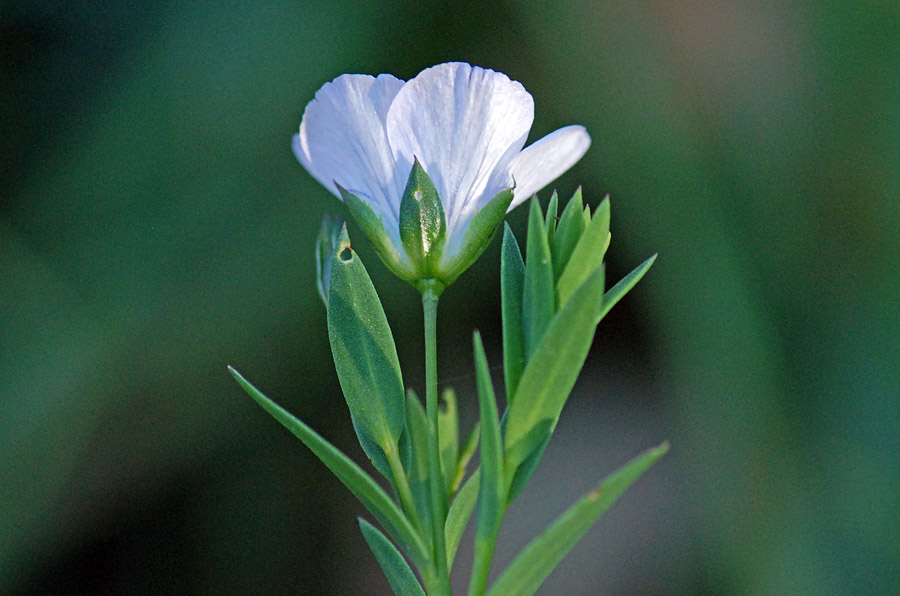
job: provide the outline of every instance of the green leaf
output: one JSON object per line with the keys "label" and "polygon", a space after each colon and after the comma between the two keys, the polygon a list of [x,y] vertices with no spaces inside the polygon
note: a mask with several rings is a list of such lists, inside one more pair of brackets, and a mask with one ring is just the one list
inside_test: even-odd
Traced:
{"label": "green leaf", "polygon": [[627,488],[635,481],[656,461],[669,450],[668,443],[645,452],[606,478],[602,483],[558,517],[548,529],[530,543],[513,561],[488,592],[488,596],[530,596],[534,594],[546,578],[570,550]]}
{"label": "green leaf", "polygon": [[460,452],[457,463],[457,472],[449,488],[451,498],[457,492],[466,472],[467,467],[473,456],[478,445],[480,436],[480,423],[476,423],[473,429]]}
{"label": "green leaf", "polygon": [[536,198],[532,200],[529,218],[523,296],[523,332],[526,363],[530,360],[554,314],[556,301],[554,291],[552,262],[539,204]]}
{"label": "green leaf", "polygon": [[525,266],[518,244],[510,227],[505,222],[501,253],[501,291],[504,375],[507,403],[511,403],[525,364],[524,339],[522,324],[522,304],[524,288]]}
{"label": "green leaf", "polygon": [[551,247],[554,270],[554,277],[557,282],[570,258],[573,251],[585,228],[584,220],[582,216],[583,207],[581,187],[574,194],[563,211]]}
{"label": "green leaf", "polygon": [[653,255],[642,263],[636,268],[617,283],[604,294],[603,301],[603,307],[600,314],[601,319],[606,315],[613,306],[637,284],[653,264],[658,256]]}
{"label": "green leaf", "polygon": [[[536,469],[549,443],[556,425],[556,420],[543,420],[534,427],[525,440],[518,442],[516,447],[523,448],[527,451],[520,455],[514,453],[510,454],[508,468],[506,472],[507,477],[512,476],[508,482],[509,486],[507,504],[512,503],[522,491]],[[514,464],[516,469],[511,469]]]}
{"label": "green leaf", "polygon": [[561,308],[581,285],[602,263],[609,240],[609,201],[607,197],[598,207],[590,223],[586,228],[578,241],[566,266],[559,278],[556,288],[557,305]]}
{"label": "green leaf", "polygon": [[505,216],[507,210],[513,199],[513,189],[507,189],[497,194],[491,201],[476,213],[467,226],[464,234],[459,252],[450,262],[441,262],[441,280],[444,286],[448,285],[473,264],[489,245]]}
{"label": "green leaf", "polygon": [[558,217],[558,194],[555,189],[552,193],[548,206],[545,218],[545,233],[548,239],[548,243],[552,245],[552,244],[556,229]]}
{"label": "green leaf", "polygon": [[363,433],[360,438],[361,444],[369,437],[386,452],[395,448],[405,426],[405,399],[399,363],[391,331],[375,289],[359,257],[349,245],[343,244],[332,260],[327,320],[333,357],[341,386],[352,416]]}
{"label": "green leaf", "polygon": [[351,421],[362,449],[376,470],[390,482],[394,484],[394,478],[390,466],[389,460],[381,447],[366,432],[359,424],[356,418],[351,413]]}
{"label": "green leaf", "polygon": [[335,183],[351,215],[372,243],[377,253],[386,266],[396,275],[402,279],[413,283],[416,278],[415,272],[408,257],[399,251],[400,247],[395,246],[386,230],[386,225],[364,200]]}
{"label": "green leaf", "polygon": [[437,267],[446,237],[446,222],[442,201],[430,178],[415,158],[401,201],[399,211],[399,230],[402,244],[420,278],[434,278],[437,273]]}
{"label": "green leaf", "polygon": [[447,561],[448,569],[451,569],[463,534],[473,511],[478,497],[480,480],[480,474],[477,470],[464,484],[451,504],[445,524],[445,540],[447,552]]}
{"label": "green leaf", "polygon": [[401,554],[391,542],[376,528],[362,518],[358,518],[361,531],[368,545],[375,556],[396,596],[425,596],[425,593],[412,570]]}
{"label": "green leaf", "polygon": [[430,558],[430,554],[411,524],[395,503],[375,481],[354,462],[308,426],[264,395],[244,378],[234,368],[229,367],[229,371],[245,391],[264,409],[308,447],[364,505],[410,556],[417,566],[427,565]]}
{"label": "green leaf", "polygon": [[[604,270],[601,266],[584,283],[553,319],[543,340],[526,366],[513,403],[509,406],[505,438],[508,471],[515,470],[534,449],[543,441],[543,437],[530,434],[534,428],[544,420],[550,420],[554,426],[582,367],[592,342],[602,304],[604,281]],[[521,445],[516,445],[521,441],[526,441]]]}
{"label": "green leaf", "polygon": [[503,451],[499,417],[489,368],[479,333],[476,331],[473,337],[477,385],[479,397],[481,426],[480,469],[480,484],[475,542],[475,558],[469,590],[469,594],[482,594],[486,585],[492,556],[500,525],[506,506],[506,496],[503,460]]}
{"label": "green leaf", "polygon": [[411,389],[407,394],[407,426],[412,452],[407,472],[410,488],[416,504],[416,509],[423,523],[424,531],[429,532],[428,539],[430,541],[431,524],[430,520],[431,514],[428,478],[428,434],[426,413],[419,399]]}
{"label": "green leaf", "polygon": [[341,218],[328,214],[324,214],[316,245],[316,251],[317,289],[327,309],[328,304],[328,291],[330,279],[330,270],[333,257],[343,240],[349,245],[345,224]]}
{"label": "green leaf", "polygon": [[457,403],[455,393],[451,388],[446,388],[442,395],[444,407],[439,409],[438,416],[439,447],[442,473],[444,477],[444,483],[449,491],[457,473],[457,464],[459,448]]}

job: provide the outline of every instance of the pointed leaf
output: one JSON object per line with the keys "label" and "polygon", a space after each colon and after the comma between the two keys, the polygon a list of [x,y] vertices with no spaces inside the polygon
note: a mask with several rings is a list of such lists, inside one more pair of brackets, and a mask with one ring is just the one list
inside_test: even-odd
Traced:
{"label": "pointed leaf", "polygon": [[607,197],[598,207],[590,223],[584,231],[575,247],[569,260],[559,279],[556,288],[557,305],[561,308],[581,285],[602,263],[609,240],[609,201]]}
{"label": "pointed leaf", "polygon": [[354,462],[308,426],[264,395],[244,378],[234,368],[229,367],[229,371],[245,391],[262,407],[309,448],[363,504],[410,556],[417,566],[428,564],[430,554],[411,524],[398,507],[377,483]]}
{"label": "pointed leaf", "polygon": [[407,562],[393,544],[379,530],[363,519],[358,518],[360,529],[368,545],[375,556],[396,596],[425,596],[425,593]]}
{"label": "pointed leaf", "polygon": [[480,469],[480,483],[475,543],[475,558],[469,590],[471,594],[481,594],[486,586],[494,547],[506,504],[502,443],[499,416],[487,361],[479,333],[475,331],[474,336],[474,345],[477,385],[479,397],[481,426]]}
{"label": "pointed leaf", "polygon": [[423,528],[429,533],[427,540],[431,540],[430,532],[431,526],[430,518],[431,514],[428,478],[428,463],[427,420],[425,411],[418,397],[410,390],[407,395],[407,425],[412,452],[407,474],[410,486],[419,516],[423,523]]}
{"label": "pointed leaf", "polygon": [[450,495],[452,496],[458,491],[466,472],[467,467],[473,456],[478,445],[480,436],[480,423],[477,423],[473,429],[460,452],[457,463],[457,473],[450,486]]}
{"label": "pointed leaf", "polygon": [[655,262],[657,255],[653,255],[642,263],[605,293],[603,299],[603,307],[600,314],[601,319],[606,315],[613,306],[633,288]]}
{"label": "pointed leaf", "polygon": [[539,343],[554,313],[556,300],[554,290],[552,265],[549,247],[544,229],[539,203],[533,198],[529,217],[523,298],[523,332],[525,351],[525,362],[528,362]]}
{"label": "pointed leaf", "polygon": [[459,449],[457,404],[455,393],[451,388],[446,388],[442,395],[444,407],[439,409],[438,416],[439,447],[442,473],[445,479],[444,483],[449,491],[457,473],[457,462]]}
{"label": "pointed leaf", "polygon": [[[514,470],[543,441],[543,437],[530,434],[534,428],[544,420],[550,420],[554,426],[582,367],[592,342],[602,304],[604,281],[604,271],[602,266],[590,276],[554,318],[543,340],[525,369],[513,402],[510,407],[505,437],[508,470]],[[527,440],[528,445],[516,445],[520,441]]]}
{"label": "pointed leaf", "polygon": [[553,240],[556,230],[558,218],[558,194],[555,189],[552,193],[548,206],[545,218],[545,232],[548,238],[548,242],[552,247]]}
{"label": "pointed leaf", "polygon": [[487,596],[530,596],[534,594],[546,578],[570,550],[627,488],[655,462],[668,451],[668,443],[645,452],[609,476],[598,486],[556,519],[546,531],[532,541],[514,560],[492,587]]}
{"label": "pointed leaf", "polygon": [[583,206],[581,188],[579,188],[570,200],[563,211],[551,247],[555,280],[558,280],[570,258],[573,251],[585,228],[584,220],[582,216]]}
{"label": "pointed leaf", "polygon": [[501,251],[501,291],[504,370],[507,404],[511,403],[524,367],[525,359],[522,320],[522,306],[525,272],[525,265],[517,242],[508,224],[504,224],[504,233]]}
{"label": "pointed leaf", "polygon": [[445,524],[445,540],[447,552],[447,561],[448,569],[451,569],[463,534],[476,504],[479,490],[480,474],[477,470],[464,484],[451,504]]}
{"label": "pointed leaf", "polygon": [[351,414],[364,435],[360,437],[362,444],[367,436],[386,451],[396,445],[405,427],[405,399],[399,363],[391,331],[375,289],[359,257],[346,243],[339,250],[332,260],[328,315],[329,336],[336,369]]}
{"label": "pointed leaf", "polygon": [[[507,497],[507,504],[512,503],[522,491],[536,469],[551,439],[557,420],[545,420],[535,426],[532,431],[526,439],[517,443],[517,447],[524,449],[527,453],[520,455],[510,454],[507,475],[511,473],[512,477],[509,481],[509,489]],[[522,464],[515,464],[520,460]],[[511,469],[514,464],[516,469]]]}

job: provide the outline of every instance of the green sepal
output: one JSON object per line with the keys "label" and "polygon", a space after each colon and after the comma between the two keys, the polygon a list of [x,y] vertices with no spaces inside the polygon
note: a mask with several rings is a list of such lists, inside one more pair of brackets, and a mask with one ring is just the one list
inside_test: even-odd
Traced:
{"label": "green sepal", "polygon": [[585,223],[582,214],[584,208],[581,188],[579,187],[568,202],[561,215],[551,246],[554,270],[554,277],[557,282],[570,258],[575,247],[585,228]]}
{"label": "green sepal", "polygon": [[443,407],[438,409],[438,423],[439,447],[441,467],[444,478],[444,484],[448,489],[448,493],[456,476],[458,455],[459,455],[458,418],[457,403],[455,393],[451,388],[446,388],[442,394]]}
{"label": "green sepal", "polygon": [[486,586],[493,552],[503,515],[506,508],[506,485],[504,477],[504,458],[499,416],[489,368],[480,335],[476,330],[473,339],[477,386],[479,399],[481,427],[480,466],[480,482],[475,540],[475,558],[469,590],[471,594],[481,594]]}
{"label": "green sepal", "polygon": [[416,159],[411,169],[405,189],[401,199],[399,211],[399,232],[403,247],[412,264],[418,278],[436,278],[438,265],[446,237],[446,220],[441,198],[428,175]]}
{"label": "green sepal", "polygon": [[548,529],[529,543],[507,568],[492,586],[486,596],[532,596],[564,557],[584,535],[620,496],[670,448],[665,443],[643,453],[610,475],[555,520]]}
{"label": "green sepal", "polygon": [[327,309],[328,303],[328,290],[330,282],[330,272],[332,259],[343,240],[349,245],[345,223],[340,217],[326,213],[323,217],[315,248],[317,280],[317,289]]}
{"label": "green sepal", "polygon": [[332,259],[327,318],[330,342],[335,365],[343,392],[351,414],[364,435],[360,437],[361,443],[368,437],[386,452],[394,451],[405,427],[405,399],[400,367],[392,334],[376,291],[359,257],[347,243],[342,243]]}
{"label": "green sepal", "polygon": [[402,555],[383,533],[362,518],[358,518],[360,529],[366,542],[373,553],[393,591],[396,596],[426,596],[414,573]]}
{"label": "green sepal", "polygon": [[504,376],[507,404],[511,403],[520,379],[525,362],[524,340],[522,322],[522,304],[524,288],[525,266],[517,241],[508,223],[504,223],[504,232],[501,249],[501,291]]}
{"label": "green sepal", "polygon": [[508,471],[515,470],[544,440],[543,436],[533,434],[532,430],[544,420],[549,420],[554,426],[584,363],[592,342],[602,304],[604,284],[604,270],[601,265],[584,283],[552,320],[542,341],[526,366],[514,400],[509,408],[505,439]]}
{"label": "green sepal", "polygon": [[601,265],[607,248],[609,244],[609,200],[607,196],[601,203],[596,210],[589,224],[583,232],[559,278],[556,288],[557,305],[561,308],[588,277]]}
{"label": "green sepal", "polygon": [[396,275],[406,281],[413,282],[416,278],[415,272],[407,256],[399,251],[400,247],[396,246],[386,231],[386,224],[371,208],[368,204],[355,194],[345,189],[335,182],[343,201],[346,205],[351,215],[372,243],[377,253],[386,266]]}
{"label": "green sepal", "polygon": [[552,265],[549,245],[544,230],[544,223],[539,203],[535,197],[532,201],[529,215],[523,296],[522,321],[526,365],[530,360],[554,314],[556,301],[554,290]]}
{"label": "green sepal", "polygon": [[228,370],[244,390],[264,409],[308,447],[363,504],[411,558],[417,566],[427,565],[430,559],[430,553],[409,521],[396,504],[374,480],[353,461],[308,426],[259,391],[234,369],[229,366]]}
{"label": "green sepal", "polygon": [[440,279],[445,286],[450,284],[461,274],[473,264],[489,245],[505,216],[507,210],[513,199],[513,189],[509,188],[500,192],[487,204],[474,215],[466,228],[457,254],[448,262],[446,258],[442,260],[440,267],[441,271]]}
{"label": "green sepal", "polygon": [[636,285],[654,263],[658,255],[655,254],[642,263],[618,282],[604,294],[603,301],[603,307],[600,314],[601,319],[608,313],[610,309]]}
{"label": "green sepal", "polygon": [[447,552],[447,562],[448,570],[452,568],[460,541],[476,504],[479,492],[480,472],[476,471],[463,485],[450,505],[445,527],[445,541]]}
{"label": "green sepal", "polygon": [[428,478],[428,430],[426,413],[419,399],[413,391],[407,391],[406,404],[407,427],[411,448],[411,456],[409,464],[406,468],[411,491],[415,502],[417,511],[423,523],[423,527],[429,541],[431,540],[431,519],[430,496]]}

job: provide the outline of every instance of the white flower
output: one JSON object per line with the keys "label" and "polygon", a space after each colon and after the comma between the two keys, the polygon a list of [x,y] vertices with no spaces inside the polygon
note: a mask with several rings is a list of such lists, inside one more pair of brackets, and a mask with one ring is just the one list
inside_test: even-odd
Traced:
{"label": "white flower", "polygon": [[305,110],[299,131],[293,138],[293,149],[301,164],[320,182],[340,198],[340,187],[362,200],[381,221],[390,245],[383,244],[381,253],[389,249],[396,268],[407,270],[411,266],[402,244],[399,229],[401,199],[415,159],[431,179],[444,207],[446,234],[440,261],[442,267],[451,267],[465,247],[465,231],[475,215],[504,190],[513,189],[512,209],[570,168],[586,151],[591,141],[583,126],[566,126],[523,148],[534,118],[533,98],[522,85],[501,73],[459,62],[442,64],[426,69],[406,83],[390,75],[343,75],[321,87]]}

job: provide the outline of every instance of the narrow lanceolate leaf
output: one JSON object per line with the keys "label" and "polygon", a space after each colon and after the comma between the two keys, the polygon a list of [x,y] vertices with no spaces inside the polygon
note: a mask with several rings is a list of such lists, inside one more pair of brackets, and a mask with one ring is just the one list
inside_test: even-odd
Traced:
{"label": "narrow lanceolate leaf", "polygon": [[503,463],[503,452],[499,416],[487,361],[479,333],[474,332],[474,346],[477,386],[479,397],[481,426],[480,469],[480,484],[475,542],[475,559],[469,591],[470,595],[482,595],[487,583],[491,560],[500,525],[506,504],[506,496]]}
{"label": "narrow lanceolate leaf", "polygon": [[530,360],[554,314],[556,301],[554,290],[552,262],[538,199],[533,199],[529,217],[523,298],[523,332],[526,363]]}
{"label": "narrow lanceolate leaf", "polygon": [[444,476],[444,484],[450,489],[456,475],[459,450],[459,439],[457,403],[455,393],[452,389],[446,388],[442,395],[444,407],[439,409],[438,418],[439,447],[442,472]]}
{"label": "narrow lanceolate leaf", "polygon": [[426,565],[431,555],[410,523],[395,503],[374,480],[354,462],[308,426],[264,395],[244,378],[234,368],[229,367],[229,371],[245,391],[262,407],[280,423],[303,442],[312,451],[364,505],[410,556],[417,566]]}
{"label": "narrow lanceolate leaf", "polygon": [[514,560],[492,587],[487,596],[532,596],[561,560],[623,492],[655,462],[668,451],[668,443],[645,452],[609,476],[597,487],[581,499],[554,521],[546,531],[532,541]]}
{"label": "narrow lanceolate leaf", "polygon": [[655,261],[658,255],[654,255],[642,263],[636,268],[617,283],[604,294],[603,301],[603,307],[600,314],[601,320],[617,302],[635,286],[649,269]]}
{"label": "narrow lanceolate leaf", "polygon": [[480,474],[477,470],[464,484],[451,504],[445,526],[445,540],[447,552],[447,567],[451,569],[463,534],[476,504],[479,491]]}
{"label": "narrow lanceolate leaf", "polygon": [[395,447],[405,427],[405,402],[399,362],[390,328],[375,289],[358,255],[346,244],[340,247],[332,260],[329,291],[328,328],[335,365],[347,404],[355,421],[364,433],[361,442],[368,437],[386,451]]}
{"label": "narrow lanceolate leaf", "polygon": [[384,534],[364,519],[359,518],[359,525],[364,538],[382,569],[393,591],[396,596],[426,596],[415,575],[402,555]]}
{"label": "narrow lanceolate leaf", "polygon": [[598,207],[590,223],[586,228],[578,241],[566,266],[559,278],[556,288],[557,305],[561,308],[588,277],[592,273],[601,265],[609,240],[609,200],[607,197]]}
{"label": "narrow lanceolate leaf", "polygon": [[431,540],[430,531],[431,527],[430,518],[431,514],[428,478],[428,463],[427,459],[428,447],[427,420],[425,411],[419,399],[414,392],[409,391],[407,397],[407,426],[411,451],[411,457],[407,470],[407,474],[410,486],[419,516],[423,523],[424,531],[428,533],[427,539]]}
{"label": "narrow lanceolate leaf", "polygon": [[551,246],[554,271],[554,277],[558,281],[570,258],[573,251],[585,228],[585,224],[582,216],[583,206],[581,187],[574,194],[562,212]]}
{"label": "narrow lanceolate leaf", "polygon": [[556,229],[558,218],[558,194],[555,189],[552,193],[548,206],[545,218],[545,232],[548,238],[548,242],[552,245]]}
{"label": "narrow lanceolate leaf", "polygon": [[476,423],[469,436],[459,453],[457,464],[457,472],[449,488],[451,498],[458,491],[467,470],[468,465],[472,458],[478,445],[480,436],[480,423]]}
{"label": "narrow lanceolate leaf", "polygon": [[508,411],[505,439],[507,472],[515,470],[545,438],[533,431],[539,425],[549,422],[552,429],[583,365],[591,344],[597,324],[602,302],[604,283],[604,272],[601,266],[585,282],[554,318],[543,340],[526,367],[514,400]]}
{"label": "narrow lanceolate leaf", "polygon": [[525,359],[522,320],[522,306],[525,271],[525,265],[517,242],[508,224],[504,224],[504,233],[501,250],[501,292],[504,371],[507,403],[511,403],[524,367]]}

